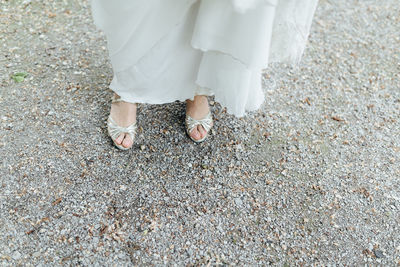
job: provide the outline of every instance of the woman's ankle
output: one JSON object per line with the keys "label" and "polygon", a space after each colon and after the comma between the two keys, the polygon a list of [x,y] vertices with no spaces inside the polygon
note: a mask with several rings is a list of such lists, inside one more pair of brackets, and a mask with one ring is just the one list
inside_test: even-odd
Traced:
{"label": "woman's ankle", "polygon": [[200,95],[202,96],[195,96],[193,101],[189,100],[186,101],[186,112],[192,117],[196,119],[200,119],[205,116],[206,116],[209,111],[209,107],[208,100],[207,96],[206,96]]}
{"label": "woman's ankle", "polygon": [[126,127],[136,122],[137,112],[137,104],[135,103],[130,103],[122,101],[120,102],[112,103],[110,108],[110,112],[111,116],[117,123],[119,125],[122,127]]}

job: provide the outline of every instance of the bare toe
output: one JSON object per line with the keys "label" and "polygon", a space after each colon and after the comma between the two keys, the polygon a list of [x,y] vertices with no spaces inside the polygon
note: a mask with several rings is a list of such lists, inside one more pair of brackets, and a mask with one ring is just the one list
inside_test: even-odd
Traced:
{"label": "bare toe", "polygon": [[201,139],[205,137],[207,133],[204,128],[200,125],[198,126],[198,130],[200,137],[199,139]]}
{"label": "bare toe", "polygon": [[115,139],[115,143],[119,145],[121,145],[125,137],[125,134],[121,134],[118,136],[119,137]]}
{"label": "bare toe", "polygon": [[131,138],[128,134],[126,134],[124,139],[122,143],[122,145],[126,148],[130,148],[133,144],[133,142]]}
{"label": "bare toe", "polygon": [[197,128],[195,128],[190,132],[190,136],[195,139],[198,140],[200,139],[200,134]]}

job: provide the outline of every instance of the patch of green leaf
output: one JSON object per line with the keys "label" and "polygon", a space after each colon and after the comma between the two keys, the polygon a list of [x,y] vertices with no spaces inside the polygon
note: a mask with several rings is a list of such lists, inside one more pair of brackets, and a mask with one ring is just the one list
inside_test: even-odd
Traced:
{"label": "patch of green leaf", "polygon": [[13,73],[12,78],[13,80],[18,83],[23,82],[28,75],[28,73],[24,72],[19,72],[14,74]]}

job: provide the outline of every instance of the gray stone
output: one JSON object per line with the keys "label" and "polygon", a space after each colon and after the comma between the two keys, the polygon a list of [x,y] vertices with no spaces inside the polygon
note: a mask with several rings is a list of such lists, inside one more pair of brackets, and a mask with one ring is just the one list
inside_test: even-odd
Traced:
{"label": "gray stone", "polygon": [[19,260],[21,257],[22,256],[20,252],[18,251],[14,251],[12,255],[12,258],[15,260]]}

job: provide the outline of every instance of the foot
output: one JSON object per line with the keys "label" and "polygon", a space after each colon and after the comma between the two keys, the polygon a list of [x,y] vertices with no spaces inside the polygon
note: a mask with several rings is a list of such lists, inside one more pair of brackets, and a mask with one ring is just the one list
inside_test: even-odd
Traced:
{"label": "foot", "polygon": [[[123,127],[127,127],[131,125],[136,122],[136,118],[137,104],[130,103],[122,101],[118,102],[115,102],[111,104],[110,116],[119,126]],[[129,134],[120,134],[114,141],[115,143],[124,147],[128,149],[133,146],[133,141]],[[120,98],[116,93],[114,98],[118,99]]]}
{"label": "foot", "polygon": [[[191,117],[194,119],[199,120],[205,117],[208,113],[210,109],[208,104],[208,100],[206,96],[194,96],[194,101],[188,100],[186,100],[186,113]],[[207,135],[207,131],[200,125],[199,125],[193,129],[190,133],[190,135],[193,139],[197,140],[201,140],[203,138]]]}

